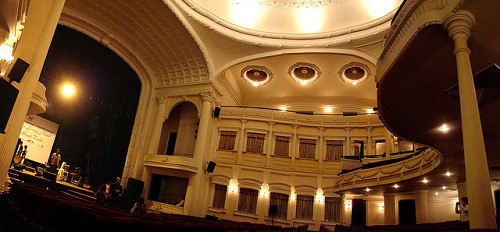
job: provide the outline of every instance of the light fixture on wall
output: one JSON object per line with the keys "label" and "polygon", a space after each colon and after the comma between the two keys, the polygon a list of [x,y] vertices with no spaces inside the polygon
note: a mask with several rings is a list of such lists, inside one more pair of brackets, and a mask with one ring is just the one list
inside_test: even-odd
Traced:
{"label": "light fixture on wall", "polygon": [[346,205],[346,207],[349,211],[352,207],[352,200],[347,200],[345,201]]}

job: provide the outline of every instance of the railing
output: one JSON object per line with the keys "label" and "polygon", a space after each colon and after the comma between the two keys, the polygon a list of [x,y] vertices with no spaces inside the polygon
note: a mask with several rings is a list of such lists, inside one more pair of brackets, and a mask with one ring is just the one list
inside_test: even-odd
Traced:
{"label": "railing", "polygon": [[368,166],[366,165],[358,169],[350,170],[347,172],[343,171],[336,180],[334,186],[334,191],[339,191],[348,189],[374,186],[384,184],[389,184],[416,177],[422,175],[431,171],[439,165],[442,161],[442,155],[436,150],[429,148],[424,149],[420,149],[412,155],[398,159],[389,160],[382,162],[373,163]]}

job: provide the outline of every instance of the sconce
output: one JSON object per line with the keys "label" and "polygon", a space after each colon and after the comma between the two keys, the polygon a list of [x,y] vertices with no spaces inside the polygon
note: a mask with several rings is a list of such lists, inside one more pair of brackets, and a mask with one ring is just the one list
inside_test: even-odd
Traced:
{"label": "sconce", "polygon": [[268,191],[266,190],[260,190],[260,193],[261,197],[267,197],[268,195]]}
{"label": "sconce", "polygon": [[236,192],[237,192],[238,187],[234,185],[229,185],[231,186],[227,186],[229,187],[229,191],[233,193]]}
{"label": "sconce", "polygon": [[349,211],[352,207],[352,201],[350,200],[346,200],[346,207]]}

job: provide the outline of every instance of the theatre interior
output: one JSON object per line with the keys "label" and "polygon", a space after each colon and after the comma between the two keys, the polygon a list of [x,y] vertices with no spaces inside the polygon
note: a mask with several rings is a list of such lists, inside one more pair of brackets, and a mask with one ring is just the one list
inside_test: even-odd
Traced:
{"label": "theatre interior", "polygon": [[[149,231],[498,231],[500,211],[500,0],[130,0],[124,1],[90,0],[2,0],[0,7],[0,231],[86,231],[103,229]],[[90,177],[91,181],[113,170],[120,179],[123,189],[118,207],[98,204],[94,194],[99,186],[88,182],[84,167],[76,167],[63,147],[61,160],[55,165],[46,162],[56,149],[67,124],[44,117],[53,107],[49,93],[54,91],[44,75],[56,30],[70,30],[100,45],[121,59],[137,78],[125,85],[138,90],[120,98],[132,102],[133,114],[122,128],[131,128],[122,134],[127,146],[114,152],[122,154],[122,161],[100,162],[103,172]],[[130,207],[141,197],[145,199],[147,215],[130,214]],[[461,215],[456,209],[463,196],[468,198],[468,212]],[[27,153],[19,156],[20,141],[30,146]],[[66,109],[59,109],[59,116],[64,117]],[[95,134],[107,134],[97,128]],[[77,125],[88,131],[87,125]]]}

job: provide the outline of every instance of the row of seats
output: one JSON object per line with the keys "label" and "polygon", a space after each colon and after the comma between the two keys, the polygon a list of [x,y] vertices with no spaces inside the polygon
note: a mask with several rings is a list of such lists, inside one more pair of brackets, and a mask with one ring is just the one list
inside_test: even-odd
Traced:
{"label": "row of seats", "polygon": [[131,231],[184,231],[188,232],[211,231],[298,231],[297,227],[285,227],[243,222],[238,222],[227,220],[218,220],[183,215],[148,213],[147,215],[135,216],[124,210],[101,205],[74,197],[65,193],[20,182],[15,182],[8,194],[3,194],[0,212],[10,215],[0,215],[0,231],[12,231],[35,232],[84,231],[108,230],[118,231],[122,230]]}

